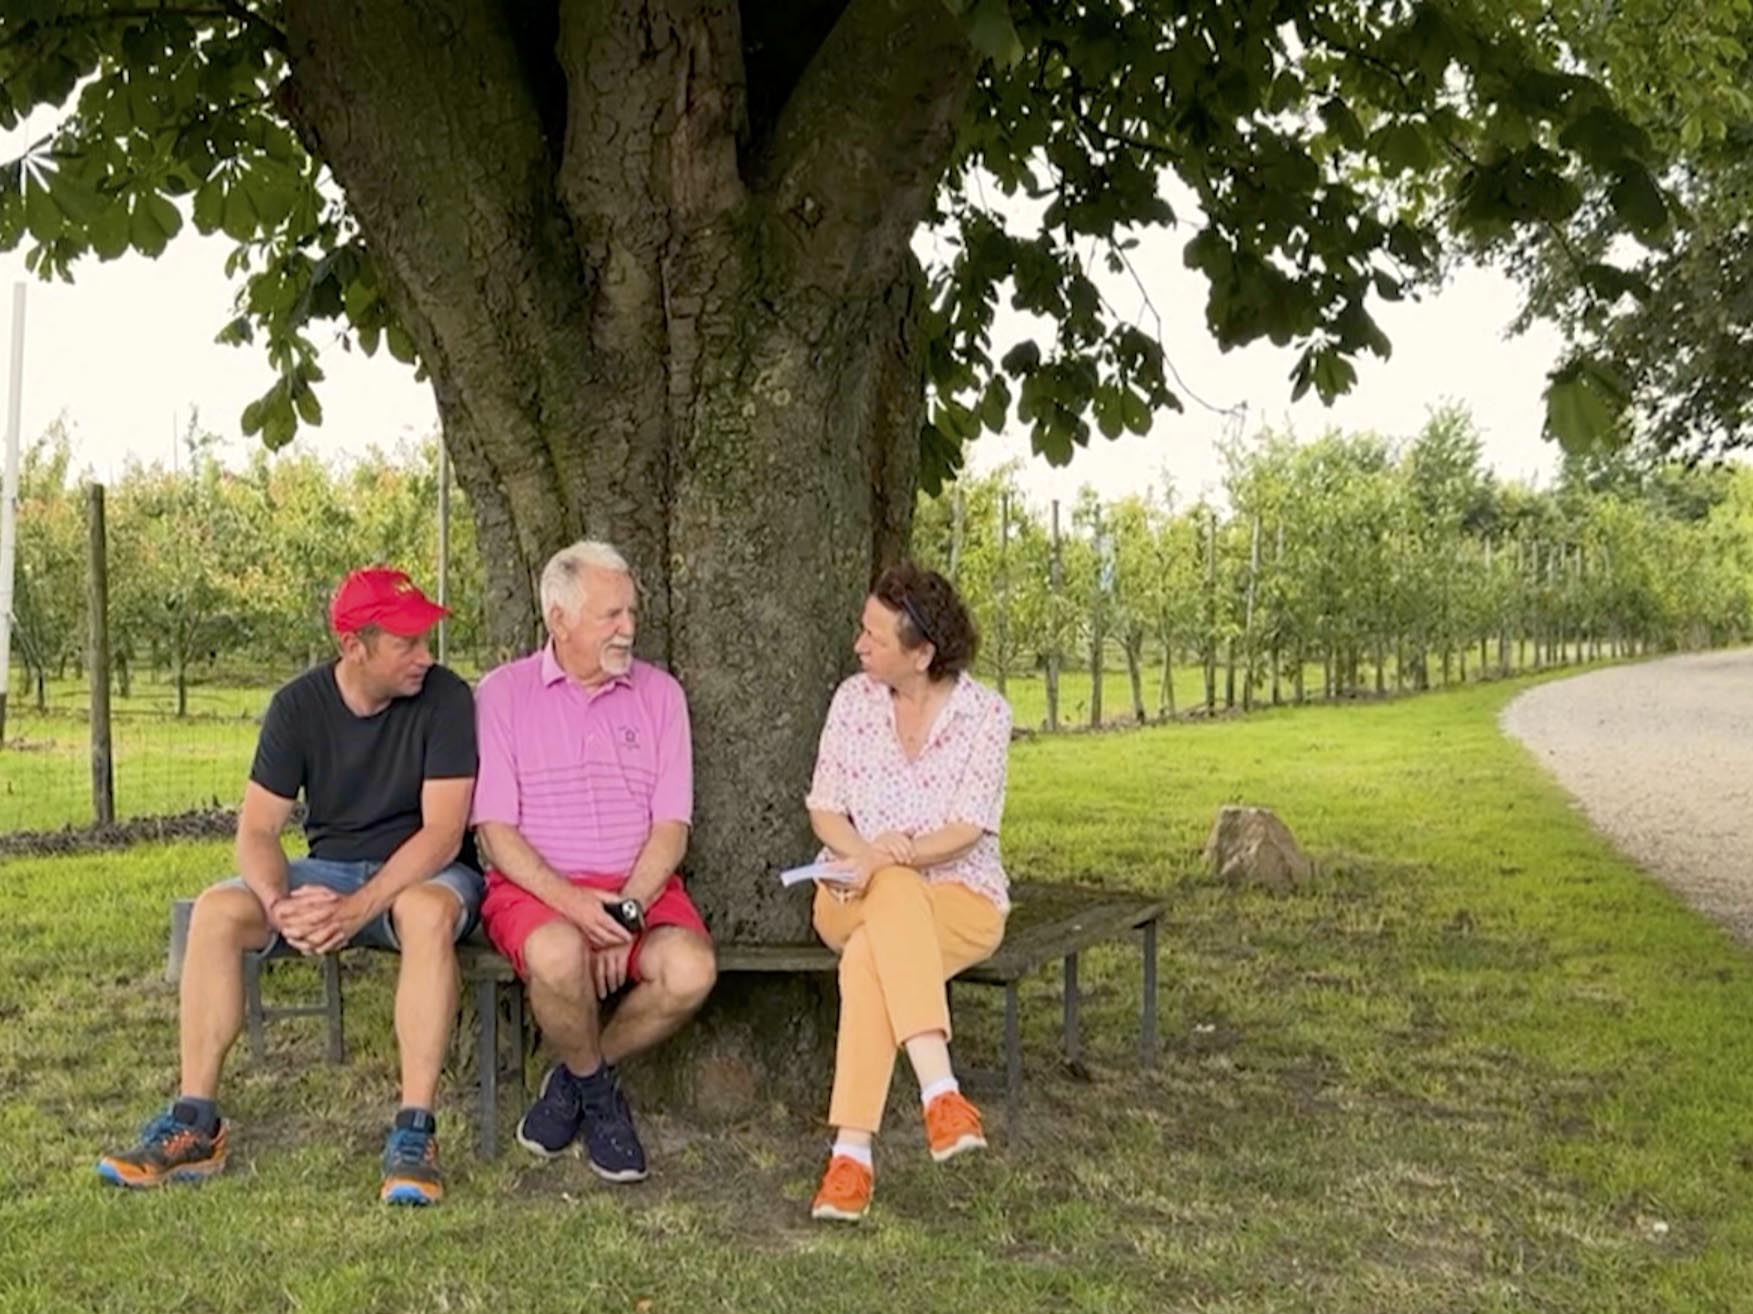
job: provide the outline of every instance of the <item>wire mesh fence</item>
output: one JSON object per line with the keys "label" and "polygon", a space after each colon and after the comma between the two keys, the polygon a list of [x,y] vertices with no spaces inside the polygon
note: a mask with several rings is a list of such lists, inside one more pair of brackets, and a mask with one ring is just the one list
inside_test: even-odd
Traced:
{"label": "wire mesh fence", "polygon": [[[266,673],[258,677],[233,677],[238,683],[196,685],[188,690],[189,706],[183,717],[175,714],[175,687],[152,680],[136,680],[129,696],[114,696],[111,711],[111,749],[116,819],[176,813],[202,808],[233,808],[240,798],[260,719],[276,681]],[[19,681],[15,672],[0,773],[0,834],[88,824],[94,821],[91,763],[92,742],[89,693],[74,677],[47,682],[40,707],[35,687]]]}

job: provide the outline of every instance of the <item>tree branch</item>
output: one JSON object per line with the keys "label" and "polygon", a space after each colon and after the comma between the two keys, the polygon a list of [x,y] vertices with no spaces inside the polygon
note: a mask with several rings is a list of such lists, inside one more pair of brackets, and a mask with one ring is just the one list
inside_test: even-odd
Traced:
{"label": "tree branch", "polygon": [[[1173,164],[1182,163],[1185,157],[1183,152],[1163,144],[1148,141],[1130,134],[1110,129],[1096,121],[1089,109],[1090,94],[1066,45],[1058,40],[1043,40],[1034,83],[1036,94],[1046,99],[1053,94],[1045,85],[1046,57],[1049,51],[1058,55],[1061,69],[1072,94],[1067,107],[1082,130],[1087,144],[1093,148],[1096,144],[1090,137],[1099,137],[1108,146],[1122,146]],[[1031,5],[1039,17],[1041,13],[1040,5]]]}
{"label": "tree branch", "polygon": [[849,0],[798,0],[782,5],[766,0],[742,0],[743,53],[748,87],[749,141],[746,146],[751,159],[764,151],[779,117],[798,82],[847,7]]}
{"label": "tree branch", "polygon": [[978,69],[979,57],[942,0],[852,0],[804,73],[780,115],[770,145],[753,165],[751,185],[763,194],[831,291],[840,292],[891,277],[894,263],[925,213],[953,149],[955,127]]}
{"label": "tree branch", "polygon": [[[625,238],[661,249],[670,221],[721,213],[741,202],[742,190],[736,167],[736,138],[745,121],[740,32],[733,0],[562,0],[556,53],[568,90],[567,121],[558,184],[584,245],[601,244],[609,230],[633,226]],[[586,256],[597,264],[605,254],[599,250]]]}
{"label": "tree branch", "polygon": [[472,0],[431,0],[423,4],[355,4],[347,0],[287,0],[289,75],[278,103],[341,185],[361,233],[393,290],[391,299],[431,372],[449,432],[492,434],[493,484],[531,510],[518,522],[528,537],[517,546],[524,561],[538,561],[581,529],[591,476],[566,438],[587,431],[591,402],[575,386],[586,282],[553,186],[555,163],[521,51],[500,14]]}

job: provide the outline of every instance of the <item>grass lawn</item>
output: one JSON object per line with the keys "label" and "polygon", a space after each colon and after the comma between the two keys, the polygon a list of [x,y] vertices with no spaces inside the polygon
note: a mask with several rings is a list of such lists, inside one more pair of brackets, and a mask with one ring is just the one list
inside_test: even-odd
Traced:
{"label": "grass lawn", "polygon": [[[352,1060],[326,1067],[316,1027],[280,1024],[262,1070],[236,1055],[225,1098],[235,1124],[231,1170],[215,1183],[139,1197],[100,1186],[90,1161],[133,1129],[174,1084],[174,996],[161,977],[167,902],[223,870],[224,844],[7,863],[0,893],[0,1310],[325,1311],[1046,1310],[1260,1312],[1737,1310],[1753,1290],[1752,969],[1746,955],[1613,853],[1494,722],[1514,683],[1386,703],[1265,713],[1251,719],[1020,743],[1014,751],[1005,843],[1013,872],[1167,892],[1173,904],[1163,939],[1164,1061],[1152,1075],[1134,1071],[1136,952],[1097,952],[1086,969],[1087,1082],[1055,1065],[1056,981],[1043,975],[1025,995],[1026,1121],[1015,1139],[994,1111],[994,1154],[934,1169],[912,1120],[895,1120],[879,1147],[877,1208],[860,1229],[812,1225],[805,1212],[825,1148],[816,1108],[776,1108],[747,1124],[712,1133],[642,1110],[655,1176],[636,1189],[600,1186],[580,1162],[476,1161],[469,1148],[464,1091],[443,1104],[451,1200],[430,1213],[388,1212],[375,1203],[376,1155],[395,1087],[386,960],[360,962],[348,997]],[[1214,808],[1241,800],[1274,806],[1327,863],[1318,886],[1294,897],[1226,893],[1191,875]],[[958,1050],[983,1059],[995,1051],[996,1017],[985,999],[962,992]]]}

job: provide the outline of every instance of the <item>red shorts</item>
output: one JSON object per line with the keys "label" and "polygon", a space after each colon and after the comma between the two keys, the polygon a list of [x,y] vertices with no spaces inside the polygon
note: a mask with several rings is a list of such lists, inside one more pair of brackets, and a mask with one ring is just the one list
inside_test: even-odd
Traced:
{"label": "red shorts", "polygon": [[[492,869],[486,873],[487,891],[481,906],[481,924],[492,945],[511,962],[519,979],[527,979],[523,950],[528,937],[546,923],[562,919],[562,914]],[[672,875],[644,913],[645,931],[634,938],[628,964],[629,980],[642,980],[639,969],[640,952],[648,932],[662,926],[679,926],[694,931],[710,943],[710,934],[678,875]],[[620,875],[574,874],[567,878],[573,883],[599,889],[618,890],[627,879]]]}

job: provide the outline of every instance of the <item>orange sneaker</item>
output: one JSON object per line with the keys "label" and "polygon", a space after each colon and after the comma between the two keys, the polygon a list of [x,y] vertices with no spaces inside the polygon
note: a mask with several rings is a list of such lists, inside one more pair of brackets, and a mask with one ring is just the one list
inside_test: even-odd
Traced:
{"label": "orange sneaker", "polygon": [[227,1156],[227,1125],[221,1120],[211,1134],[177,1116],[177,1105],[146,1124],[140,1143],[131,1149],[101,1156],[97,1164],[98,1175],[110,1184],[133,1189],[158,1187],[168,1182],[199,1181],[223,1171]]}
{"label": "orange sneaker", "polygon": [[811,1207],[811,1216],[815,1219],[856,1222],[863,1218],[868,1209],[873,1189],[872,1169],[844,1155],[833,1155]]}
{"label": "orange sneaker", "polygon": [[925,1107],[924,1117],[927,1138],[932,1158],[938,1162],[944,1162],[967,1150],[980,1149],[987,1147],[979,1112],[959,1091],[951,1090],[938,1095]]}

